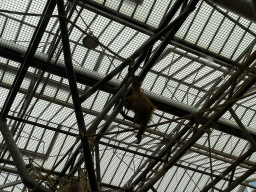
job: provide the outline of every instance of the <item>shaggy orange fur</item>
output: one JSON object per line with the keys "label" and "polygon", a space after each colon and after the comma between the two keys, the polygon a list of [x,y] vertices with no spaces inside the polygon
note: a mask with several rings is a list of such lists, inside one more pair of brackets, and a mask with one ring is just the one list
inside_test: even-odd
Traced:
{"label": "shaggy orange fur", "polygon": [[132,79],[132,94],[126,97],[125,96],[124,103],[123,101],[125,107],[129,110],[131,110],[135,113],[134,118],[134,122],[135,122],[141,125],[140,127],[137,135],[138,143],[140,143],[141,139],[141,138],[147,127],[147,125],[150,120],[154,110],[156,108],[152,103],[147,96],[144,95],[141,91],[141,84],[137,79],[134,74],[133,68],[129,68],[131,69]]}

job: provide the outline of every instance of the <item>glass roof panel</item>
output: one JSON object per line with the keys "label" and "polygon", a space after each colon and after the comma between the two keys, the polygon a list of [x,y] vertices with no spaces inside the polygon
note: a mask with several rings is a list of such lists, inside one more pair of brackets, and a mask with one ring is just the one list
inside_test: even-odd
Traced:
{"label": "glass roof panel", "polygon": [[[241,70],[239,64],[244,62],[238,59],[241,55],[255,40],[254,23],[241,15],[217,6],[213,6],[210,1],[199,1],[196,10],[191,13],[157,60],[144,79],[142,86],[143,93],[148,96],[157,107],[149,123],[150,129],[147,129],[140,144],[136,143],[136,132],[126,130],[140,127],[118,114],[110,125],[107,132],[113,133],[102,136],[99,146],[100,166],[102,183],[119,187],[123,187],[136,179],[148,165],[148,160],[158,156],[179,132],[190,122],[191,118],[183,118],[175,121],[171,120],[198,111],[223,85],[237,71]],[[49,23],[37,49],[36,57],[29,68],[18,93],[8,114],[8,125],[12,131],[18,147],[26,164],[33,162],[46,169],[51,170],[74,143],[79,132],[68,80],[66,79],[64,56],[61,44],[56,44],[60,39],[58,17],[52,17]],[[82,7],[77,5],[70,20],[76,24],[74,28],[69,25],[72,60],[76,73],[79,95],[86,93],[91,87],[116,68],[154,34],[175,1],[145,0],[140,4],[127,0],[86,1]],[[2,108],[23,60],[40,18],[20,13],[28,13],[41,14],[47,1],[30,0],[25,2],[4,1],[0,3],[0,49],[1,53],[0,68],[0,107]],[[211,182],[211,164],[209,154],[209,146],[207,134],[203,134],[184,154],[165,175],[153,185],[152,191],[173,191],[201,190],[207,184]],[[210,143],[213,174],[219,175],[239,157],[247,151],[250,145],[242,134],[238,135],[239,127],[229,112],[225,112],[219,121],[214,122],[211,128]],[[119,86],[126,76],[128,72],[127,67],[81,104],[86,128],[91,128],[92,123],[106,107],[117,92]],[[232,108],[250,133],[255,136],[254,123],[256,111],[254,96],[236,102]],[[168,158],[160,157],[161,161],[150,172],[147,182],[163,168],[164,158],[171,159],[194,136],[191,128],[188,134],[174,144]],[[89,34],[95,35],[104,46],[99,46],[94,49],[89,49],[83,46],[83,38]],[[244,163],[238,165],[234,176],[235,180],[251,167],[255,159],[255,155],[251,155]],[[253,68],[245,68],[244,71],[251,71],[237,80],[234,94],[251,78],[255,71],[252,63]],[[17,173],[0,172],[5,181],[0,184],[21,180]],[[78,143],[72,151],[55,170],[59,175],[63,170],[64,166],[68,163],[78,147]],[[2,159],[13,161],[0,133]],[[105,117],[101,119],[96,133],[100,132],[114,110],[113,105]],[[154,45],[152,51],[147,54],[152,59],[163,39],[159,39]],[[228,92],[232,88],[227,88],[219,99],[224,98],[218,102],[223,103],[228,100]],[[228,185],[227,179],[218,183],[216,187],[223,191]],[[17,184],[12,188],[4,188],[9,191],[21,191],[24,185]],[[143,61],[135,75],[139,75],[147,63]],[[69,2],[65,1],[67,12],[72,12]],[[16,168],[0,160],[2,166]],[[77,163],[82,151],[72,161]],[[246,94],[253,92],[255,88],[252,86]],[[207,114],[199,117],[206,121]],[[15,117],[28,123],[16,121]],[[197,126],[203,126],[202,122],[197,122]],[[129,112],[128,116],[133,116],[134,112]],[[6,10],[16,12],[7,14]],[[31,125],[38,122],[43,125]],[[54,15],[59,14],[55,8]],[[47,58],[53,53],[53,58]],[[173,20],[178,17],[176,13]],[[256,177],[252,174],[250,178]],[[238,187],[232,190],[237,191]]]}

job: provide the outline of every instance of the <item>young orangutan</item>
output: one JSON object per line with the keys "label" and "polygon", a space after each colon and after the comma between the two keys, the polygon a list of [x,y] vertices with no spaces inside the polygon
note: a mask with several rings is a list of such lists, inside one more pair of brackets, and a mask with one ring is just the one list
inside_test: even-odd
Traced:
{"label": "young orangutan", "polygon": [[142,93],[140,87],[141,89],[141,83],[139,82],[134,74],[134,70],[130,67],[132,78],[132,94],[126,97],[125,98],[123,102],[124,106],[129,110],[131,110],[135,113],[134,118],[134,122],[140,124],[140,127],[137,135],[138,143],[142,142],[141,141],[141,138],[146,129],[147,125],[150,120],[153,113],[153,110],[156,108],[149,99],[149,98]]}

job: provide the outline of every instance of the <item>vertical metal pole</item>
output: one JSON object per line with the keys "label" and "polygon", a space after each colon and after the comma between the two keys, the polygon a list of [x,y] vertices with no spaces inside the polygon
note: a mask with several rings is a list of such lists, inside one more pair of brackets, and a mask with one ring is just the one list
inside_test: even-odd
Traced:
{"label": "vertical metal pole", "polygon": [[100,164],[99,149],[99,140],[95,140],[95,152],[96,166],[97,180],[98,183],[101,183],[101,177]]}
{"label": "vertical metal pole", "polygon": [[[69,37],[68,33],[67,24],[66,20],[64,19],[65,15],[64,3],[63,0],[57,0],[58,9],[60,24],[61,31],[64,56],[67,74],[71,91],[77,122],[80,133],[81,136],[86,134],[85,122],[84,121],[81,105],[79,101],[79,96],[74,72],[72,62],[72,57],[70,51]],[[89,180],[92,192],[93,191],[98,191],[97,182],[94,169],[93,160],[91,154],[91,152],[89,146],[89,142],[87,138],[88,137],[81,137],[86,166],[88,173]]]}

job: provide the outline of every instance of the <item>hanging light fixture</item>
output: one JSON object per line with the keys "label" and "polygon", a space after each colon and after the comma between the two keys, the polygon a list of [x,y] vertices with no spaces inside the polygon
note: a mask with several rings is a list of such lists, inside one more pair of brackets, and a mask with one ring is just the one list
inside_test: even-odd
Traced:
{"label": "hanging light fixture", "polygon": [[91,31],[88,36],[84,37],[83,41],[83,45],[88,48],[91,49],[97,48],[96,47],[100,44],[98,43],[99,41],[97,37],[96,39],[95,35],[94,37]]}

